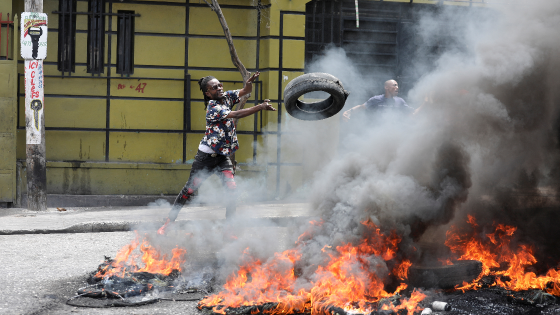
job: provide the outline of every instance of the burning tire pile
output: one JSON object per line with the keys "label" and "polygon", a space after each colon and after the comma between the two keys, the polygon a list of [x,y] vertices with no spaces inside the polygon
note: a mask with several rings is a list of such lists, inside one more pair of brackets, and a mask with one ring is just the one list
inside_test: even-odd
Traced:
{"label": "burning tire pile", "polygon": [[[301,260],[314,229],[321,226],[321,222],[312,222],[308,231],[300,236],[295,248],[277,254],[265,261],[259,260],[246,251],[237,272],[231,275],[215,294],[210,294],[214,282],[212,273],[200,275],[198,281],[181,274],[181,265],[185,263],[184,256],[186,251],[176,248],[171,258],[162,255],[144,241],[140,247],[146,267],[142,268],[127,262],[131,253],[140,243],[138,238],[120,251],[115,259],[107,258],[90,277],[90,286],[78,290],[78,297],[71,299],[68,304],[87,307],[135,306],[166,300],[183,301],[198,301],[198,307],[203,313],[232,315],[275,314],[351,315],[400,314],[412,315],[437,313],[456,314],[543,314],[560,312],[560,271],[553,269],[540,276],[527,269],[536,261],[529,247],[511,245],[515,228],[498,224],[492,233],[481,234],[474,218],[469,217],[470,231],[460,230],[454,227],[449,231],[445,244],[453,254],[437,266],[416,265],[399,254],[400,237],[393,232],[383,232],[370,221],[363,222],[364,238],[358,244],[345,243],[335,247],[323,246],[325,261],[315,267],[313,273],[302,271]],[[389,278],[379,277],[381,261],[391,268]],[[160,260],[146,259],[146,252]]]}
{"label": "burning tire pile", "polygon": [[430,266],[414,265],[409,268],[408,280],[407,283],[415,287],[450,289],[462,284],[464,282],[470,282],[476,279],[481,274],[483,265],[480,261],[472,260],[459,260],[452,265],[438,266],[432,265]]}

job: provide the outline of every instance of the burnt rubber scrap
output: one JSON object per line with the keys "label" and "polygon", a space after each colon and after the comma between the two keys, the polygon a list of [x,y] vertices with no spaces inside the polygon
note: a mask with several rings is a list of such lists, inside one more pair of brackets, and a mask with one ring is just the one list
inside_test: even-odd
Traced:
{"label": "burnt rubber scrap", "polygon": [[[301,120],[319,120],[331,117],[339,112],[343,108],[349,93],[344,88],[341,82],[335,77],[327,73],[309,73],[300,76],[289,82],[284,91],[284,102],[286,110],[291,116]],[[326,99],[321,101],[306,103],[297,99],[303,95],[314,91],[324,91],[331,95]]]}
{"label": "burnt rubber scrap", "polygon": [[452,265],[440,266],[435,265],[427,266],[416,266],[414,265],[409,268],[408,281],[409,284],[416,287],[450,289],[459,286],[464,282],[468,283],[476,279],[482,272],[483,265],[480,261],[472,260],[461,260],[456,262]]}
{"label": "burnt rubber scrap", "polygon": [[95,308],[139,306],[153,303],[164,300],[179,301],[197,301],[201,299],[211,291],[214,280],[212,273],[201,272],[195,276],[187,277],[175,268],[168,275],[157,273],[138,271],[132,271],[138,269],[133,266],[128,270],[121,271],[118,275],[111,272],[114,265],[114,260],[105,256],[105,261],[99,265],[98,269],[90,274],[87,281],[89,285],[77,290],[77,295],[68,300],[67,304],[73,306]]}

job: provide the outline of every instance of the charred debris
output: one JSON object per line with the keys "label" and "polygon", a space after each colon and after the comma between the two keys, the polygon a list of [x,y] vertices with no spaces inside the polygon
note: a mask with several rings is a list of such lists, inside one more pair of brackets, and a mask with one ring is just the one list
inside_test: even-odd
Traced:
{"label": "charred debris", "polygon": [[77,290],[77,295],[68,300],[67,304],[80,307],[105,307],[138,306],[149,304],[164,300],[177,301],[197,301],[211,292],[214,278],[210,272],[200,272],[186,279],[177,268],[167,275],[147,272],[134,272],[138,269],[136,265],[121,271],[119,275],[112,274],[107,276],[113,267],[113,259],[106,256],[104,262],[98,266],[97,270],[91,273],[86,280],[88,285]]}
{"label": "charred debris", "polygon": [[[199,271],[186,275],[176,270],[167,275],[145,272],[122,271],[119,275],[104,276],[111,267],[113,260],[109,257],[105,257],[105,261],[93,272],[87,278],[88,285],[77,290],[77,295],[68,300],[67,304],[80,307],[102,308],[107,307],[139,307],[143,305],[164,301],[198,301],[219,287],[211,271]],[[560,314],[560,299],[541,290],[510,291],[496,286],[497,276],[485,276],[478,280],[479,288],[475,290],[466,290],[430,288],[430,284],[420,289],[426,296],[413,311],[404,308],[399,310],[387,310],[389,304],[397,308],[404,297],[409,297],[413,290],[412,286],[398,294],[368,305],[373,311],[362,315],[445,314],[451,315],[466,314],[492,315],[499,314]],[[275,301],[256,305],[232,307],[218,305],[214,308],[199,306],[201,313],[209,315],[217,314],[238,315],[274,314],[279,304]],[[322,312],[326,315],[361,315],[336,306],[329,306]],[[301,312],[293,314],[310,314],[310,312]]]}

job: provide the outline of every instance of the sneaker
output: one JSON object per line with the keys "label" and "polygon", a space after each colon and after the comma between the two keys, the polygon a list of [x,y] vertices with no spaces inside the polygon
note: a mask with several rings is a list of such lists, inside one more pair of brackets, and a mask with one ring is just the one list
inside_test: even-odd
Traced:
{"label": "sneaker", "polygon": [[158,235],[166,235],[167,231],[167,230],[172,222],[171,221],[168,217],[167,219],[163,226],[158,229],[157,232]]}

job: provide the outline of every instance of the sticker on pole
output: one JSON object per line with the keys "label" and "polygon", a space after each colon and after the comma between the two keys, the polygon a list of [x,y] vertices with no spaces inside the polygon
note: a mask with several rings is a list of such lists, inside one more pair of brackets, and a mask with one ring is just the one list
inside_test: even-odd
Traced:
{"label": "sticker on pole", "polygon": [[25,60],[25,106],[26,128],[26,144],[42,144],[42,132],[44,132],[44,87],[43,64],[43,60]]}
{"label": "sticker on pole", "polygon": [[45,59],[47,55],[47,35],[48,31],[47,24],[47,13],[23,12],[21,15],[21,55],[23,59]]}

